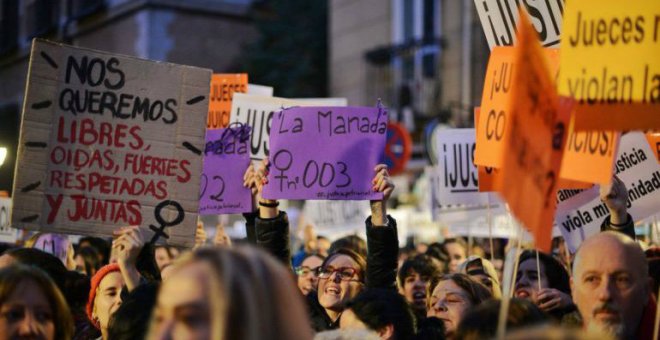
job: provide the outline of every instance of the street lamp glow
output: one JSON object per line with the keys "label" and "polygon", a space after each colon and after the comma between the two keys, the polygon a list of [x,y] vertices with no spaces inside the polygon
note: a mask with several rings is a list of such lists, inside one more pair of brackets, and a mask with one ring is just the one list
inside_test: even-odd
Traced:
{"label": "street lamp glow", "polygon": [[0,166],[2,166],[6,158],[7,154],[7,148],[3,147],[0,147]]}

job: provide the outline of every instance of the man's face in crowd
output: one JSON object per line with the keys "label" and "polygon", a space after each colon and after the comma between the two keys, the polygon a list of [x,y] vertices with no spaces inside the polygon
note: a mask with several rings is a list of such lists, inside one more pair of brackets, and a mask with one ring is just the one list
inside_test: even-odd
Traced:
{"label": "man's face in crowd", "polygon": [[358,264],[349,256],[340,254],[333,257],[325,266],[329,269],[338,270],[342,268],[353,268],[356,272],[354,276],[349,280],[341,279],[340,275],[336,272],[332,273],[328,278],[319,278],[318,287],[318,296],[319,302],[324,308],[337,311],[341,310],[344,303],[358,294],[362,286],[359,280],[358,272],[359,268]]}
{"label": "man's face in crowd", "polygon": [[449,258],[449,272],[452,273],[458,272],[457,271],[458,266],[466,259],[466,250],[458,243],[456,242],[446,243],[445,247],[447,251]]}
{"label": "man's face in crowd", "polygon": [[97,289],[93,310],[93,315],[98,321],[102,329],[107,329],[111,315],[114,314],[121,304],[121,291],[124,281],[119,270],[106,275],[100,283]]}
{"label": "man's face in crowd", "polygon": [[399,292],[414,309],[421,310],[426,310],[426,290],[429,283],[429,277],[425,275],[423,276],[411,269],[403,279],[402,287],[399,287]]}
{"label": "man's face in crowd", "polygon": [[302,263],[300,267],[300,273],[298,273],[297,282],[299,288],[303,294],[306,295],[313,291],[317,290],[318,279],[316,275],[316,269],[321,266],[323,260],[316,256],[308,256]]}
{"label": "man's face in crowd", "polygon": [[211,307],[209,303],[209,286],[211,269],[205,264],[196,262],[175,270],[167,280],[163,281],[153,313],[149,339],[211,339]]}
{"label": "man's face in crowd", "polygon": [[549,286],[543,263],[539,262],[540,269],[538,271],[537,269],[535,257],[534,259],[528,259],[519,264],[518,270],[516,276],[516,281],[514,295],[516,297],[529,300],[535,303],[538,303],[537,298],[539,291],[539,280],[541,288],[549,288]]}
{"label": "man's face in crowd", "polygon": [[55,327],[53,319],[54,315],[50,304],[45,294],[33,280],[22,280],[16,287],[7,300],[0,305],[0,340],[11,339],[54,339],[55,335]]}
{"label": "man's face in crowd", "polygon": [[582,246],[576,258],[573,275],[571,279],[573,298],[581,314],[586,329],[596,329],[607,332],[621,338],[633,338],[640,323],[643,310],[649,298],[649,286],[647,272],[647,264],[641,251],[634,249],[638,245],[630,243],[626,245],[611,235],[599,234],[592,239],[588,239]]}

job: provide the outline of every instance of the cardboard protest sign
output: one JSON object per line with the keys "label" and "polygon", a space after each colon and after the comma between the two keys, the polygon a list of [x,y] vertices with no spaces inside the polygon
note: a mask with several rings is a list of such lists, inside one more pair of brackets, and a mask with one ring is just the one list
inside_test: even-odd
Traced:
{"label": "cardboard protest sign", "polygon": [[268,184],[264,186],[263,197],[270,199],[377,200],[382,198],[382,193],[373,190],[371,181],[375,175],[374,169],[383,155],[387,125],[387,112],[384,108],[360,107],[298,107],[280,111],[274,115],[270,135],[271,154]]}
{"label": "cardboard protest sign", "polygon": [[5,197],[0,197],[0,242],[12,244],[16,242],[18,235],[18,230],[10,226],[11,218],[11,210],[12,202],[11,198]]}
{"label": "cardboard protest sign", "polygon": [[[521,2],[517,0],[474,0],[475,6],[488,43],[491,50],[496,46],[510,46],[515,44],[516,31],[520,21],[518,13],[518,6]],[[560,34],[562,30],[562,14],[564,6],[564,0],[553,0],[551,1],[528,1],[522,2],[522,9],[531,16],[534,27],[539,36],[541,43],[544,47],[554,46],[558,46],[560,41]]]}
{"label": "cardboard protest sign", "polygon": [[473,164],[475,145],[475,134],[474,129],[444,129],[439,132],[435,142],[437,146],[438,153],[438,164],[436,168],[439,173],[439,182],[437,183],[438,198],[443,205],[450,204],[484,204],[488,202],[488,194],[479,192],[478,173],[477,167]]}
{"label": "cardboard protest sign", "polygon": [[573,122],[571,122],[568,138],[561,166],[560,177],[587,182],[605,184],[609,183],[611,179],[611,170],[614,164],[614,158],[619,138],[619,133],[612,131],[585,131],[579,132],[575,131]]}
{"label": "cardboard protest sign", "polygon": [[[569,129],[569,141],[565,147],[558,188],[567,189],[584,189],[592,186],[591,182],[602,183],[608,183],[611,175],[610,171],[614,157],[610,152],[618,143],[618,134],[611,132],[601,132],[598,136],[594,136],[594,132],[579,132]],[[478,165],[478,174],[479,192],[488,192],[495,191],[494,184],[500,172],[497,168]],[[480,107],[474,107],[475,126],[477,128],[480,117]],[[475,128],[475,135],[479,134]],[[476,150],[480,149],[477,144]]]}
{"label": "cardboard protest sign", "polygon": [[[491,53],[487,69],[478,122],[475,126],[477,134],[476,140],[477,144],[475,155],[475,164],[497,168],[502,168],[503,155],[506,151],[507,144],[505,130],[509,129],[511,112],[510,108],[512,104],[513,90],[521,85],[514,80],[513,75],[522,65],[514,62],[516,47],[496,47]],[[559,61],[558,49],[540,49],[542,54],[541,58],[546,58],[552,74],[556,74]]]}
{"label": "cardboard protest sign", "polygon": [[[643,134],[639,132],[632,132],[622,136],[616,158],[615,173],[627,187],[629,199],[628,212],[636,222],[658,213],[660,198],[660,166],[656,160]],[[599,186],[591,189],[579,192],[558,204],[555,219],[562,233],[571,252],[575,252],[578,247],[584,239],[600,231],[600,226],[609,214],[607,207],[599,199]]]}
{"label": "cardboard protest sign", "polygon": [[250,143],[250,153],[252,161],[259,161],[268,157],[270,153],[269,140],[274,112],[280,111],[285,108],[299,106],[322,106],[313,100],[297,101],[283,98],[254,95],[249,94],[235,93],[232,104],[232,108],[230,118],[230,123],[239,123],[247,125],[251,127],[252,131]]}
{"label": "cardboard protest sign", "polygon": [[233,95],[235,92],[243,93],[247,93],[248,79],[247,74],[213,74],[211,80],[211,90],[209,98],[209,109],[207,125],[208,129],[226,128],[229,124],[229,120]]}
{"label": "cardboard protest sign", "polygon": [[34,40],[32,47],[16,168],[12,225],[19,228],[49,232],[99,236],[110,236],[118,226],[138,225],[159,237],[169,236],[169,243],[184,246],[193,244],[198,210],[199,176],[201,170],[211,70],[145,60],[43,41]]}
{"label": "cardboard protest sign", "polygon": [[564,33],[562,37],[562,45],[559,80],[559,95],[574,97],[577,101],[575,119],[575,127],[580,130],[628,130],[656,128],[660,127],[660,57],[660,3],[656,0],[641,0],[630,2],[624,2],[616,0],[582,0],[567,2],[564,18]]}
{"label": "cardboard protest sign", "polygon": [[504,130],[506,151],[503,155],[500,175],[495,183],[495,188],[508,203],[512,214],[534,235],[536,247],[546,252],[550,250],[552,221],[556,203],[555,196],[558,187],[560,166],[566,139],[572,100],[559,100],[547,64],[543,50],[531,25],[526,17],[522,14],[518,34],[518,44],[515,49],[513,82],[518,85],[512,88],[509,119]]}
{"label": "cardboard protest sign", "polygon": [[250,126],[235,124],[223,129],[207,130],[206,135],[206,143],[204,154],[203,172],[201,178],[199,213],[203,215],[224,214],[252,212],[252,197],[250,188],[243,187],[243,176],[250,163],[248,144],[250,135]]}

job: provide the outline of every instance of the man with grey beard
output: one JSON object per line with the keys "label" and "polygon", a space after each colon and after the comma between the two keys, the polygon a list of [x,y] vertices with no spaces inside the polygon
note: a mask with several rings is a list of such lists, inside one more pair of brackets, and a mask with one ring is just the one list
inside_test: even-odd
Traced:
{"label": "man with grey beard", "polygon": [[583,319],[584,329],[604,331],[620,339],[641,339],[652,338],[655,309],[655,299],[651,296],[647,262],[641,247],[633,240],[621,233],[609,231],[592,236],[583,242],[576,255],[571,285],[573,298]]}

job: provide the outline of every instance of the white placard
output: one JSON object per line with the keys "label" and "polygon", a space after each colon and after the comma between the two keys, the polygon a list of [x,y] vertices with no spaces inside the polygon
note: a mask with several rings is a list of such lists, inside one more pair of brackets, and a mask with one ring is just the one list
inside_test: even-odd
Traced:
{"label": "white placard", "polygon": [[11,208],[12,202],[11,198],[4,197],[0,197],[0,242],[3,242],[13,244],[16,242],[18,235],[18,230],[10,226],[11,218]]}
{"label": "white placard", "polygon": [[[622,136],[615,162],[615,173],[625,184],[629,194],[629,206],[628,211],[635,221],[639,221],[660,212],[660,167],[644,135],[640,132],[632,132]],[[599,199],[599,186],[594,186],[558,204],[555,221],[565,239],[570,251],[575,252],[583,240],[600,231],[600,226],[609,214],[607,207]]]}
{"label": "white placard", "polygon": [[479,192],[478,179],[478,169],[474,163],[475,139],[475,129],[443,129],[438,132],[435,142],[438,154],[438,164],[435,169],[436,173],[432,181],[433,185],[431,189],[437,192],[436,196],[440,203],[444,205],[451,204],[469,204],[473,205],[488,204],[490,194]]}
{"label": "white placard", "polygon": [[544,47],[559,46],[562,23],[562,16],[564,5],[564,0],[529,0],[521,3],[519,0],[474,0],[475,5],[487,40],[491,50],[496,46],[509,46],[514,45],[516,33],[516,28],[519,22],[518,13],[518,3],[520,3],[528,14],[535,29],[539,34],[541,42]]}

